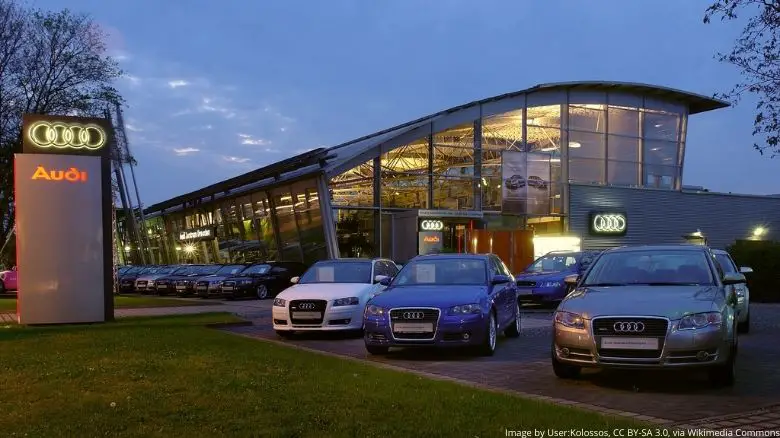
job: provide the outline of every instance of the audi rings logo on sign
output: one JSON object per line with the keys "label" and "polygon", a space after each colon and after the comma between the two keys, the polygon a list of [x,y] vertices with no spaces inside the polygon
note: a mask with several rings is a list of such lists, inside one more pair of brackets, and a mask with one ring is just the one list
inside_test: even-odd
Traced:
{"label": "audi rings logo on sign", "polygon": [[443,230],[444,226],[443,221],[439,220],[422,220],[420,223],[420,231],[439,231]]}
{"label": "audi rings logo on sign", "polygon": [[640,322],[616,322],[613,326],[614,331],[617,333],[639,333],[644,331],[645,327],[644,323]]}
{"label": "audi rings logo on sign", "polygon": [[627,230],[627,218],[625,214],[621,213],[592,213],[590,219],[590,230],[592,234],[598,234],[621,235],[625,234]]}
{"label": "audi rings logo on sign", "polygon": [[298,309],[303,310],[310,310],[315,309],[315,304],[313,303],[302,303],[298,305]]}
{"label": "audi rings logo on sign", "polygon": [[31,124],[27,132],[28,137],[32,143],[41,148],[72,149],[80,149],[97,150],[102,148],[106,143],[107,139],[106,132],[100,126],[93,124],[82,125],[82,124],[39,121]]}
{"label": "audi rings logo on sign", "polygon": [[423,319],[424,317],[424,313],[422,312],[404,312],[403,314],[403,318],[406,319]]}

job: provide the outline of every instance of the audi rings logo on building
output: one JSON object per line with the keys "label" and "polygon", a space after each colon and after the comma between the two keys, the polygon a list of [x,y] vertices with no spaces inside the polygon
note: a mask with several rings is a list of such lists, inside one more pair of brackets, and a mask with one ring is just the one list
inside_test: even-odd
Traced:
{"label": "audi rings logo on building", "polygon": [[420,223],[420,229],[423,231],[439,231],[443,230],[444,226],[443,221],[439,220],[422,220]]}
{"label": "audi rings logo on building", "polygon": [[424,313],[422,312],[404,312],[403,314],[403,318],[406,319],[423,319],[424,317]]}
{"label": "audi rings logo on building", "polygon": [[603,234],[620,234],[625,233],[627,226],[627,219],[624,214],[614,213],[601,213],[592,215],[591,228],[594,233]]}
{"label": "audi rings logo on building", "polygon": [[640,322],[616,322],[613,326],[614,331],[617,333],[639,333],[644,331],[645,327],[644,323]]}
{"label": "audi rings logo on building", "polygon": [[313,303],[302,303],[298,305],[298,308],[302,310],[311,310],[315,308],[315,304]]}
{"label": "audi rings logo on building", "polygon": [[100,126],[92,124],[69,124],[58,122],[52,122],[40,121],[31,124],[27,132],[29,139],[37,146],[43,148],[72,149],[80,149],[97,150],[103,147],[106,143],[107,139],[106,132]]}

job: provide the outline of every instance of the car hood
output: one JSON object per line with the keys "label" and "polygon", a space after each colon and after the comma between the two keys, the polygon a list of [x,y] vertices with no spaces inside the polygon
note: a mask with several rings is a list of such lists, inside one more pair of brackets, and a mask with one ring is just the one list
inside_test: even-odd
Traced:
{"label": "car hood", "polygon": [[[321,299],[328,300],[351,297],[355,296],[361,298],[374,289],[374,285],[361,283],[315,283],[311,284],[297,284],[290,287],[276,296],[285,300],[303,299]],[[360,301],[365,302],[365,300]]]}
{"label": "car hood", "polygon": [[560,280],[569,275],[573,273],[573,271],[565,270],[567,271],[553,271],[531,272],[523,272],[517,275],[516,278],[517,281],[534,281],[538,282],[543,281],[547,281]]}
{"label": "car hood", "polygon": [[194,280],[198,279],[201,275],[169,275],[159,278],[159,280],[177,281],[180,280]]}
{"label": "car hood", "polygon": [[386,308],[403,307],[431,307],[446,308],[457,305],[480,303],[487,291],[487,286],[425,286],[417,285],[415,286],[394,286],[387,289],[381,294],[372,299],[371,304]]}
{"label": "car hood", "polygon": [[626,316],[637,315],[666,317],[672,319],[678,319],[686,314],[719,310],[725,302],[725,297],[718,287],[714,286],[613,286],[609,287],[587,287],[578,289],[567,296],[558,307],[559,310],[580,314],[587,319],[600,316]]}
{"label": "car hood", "polygon": [[199,277],[198,276],[197,281],[204,281],[215,282],[222,281],[230,277],[226,276],[216,275],[213,274],[211,275]]}

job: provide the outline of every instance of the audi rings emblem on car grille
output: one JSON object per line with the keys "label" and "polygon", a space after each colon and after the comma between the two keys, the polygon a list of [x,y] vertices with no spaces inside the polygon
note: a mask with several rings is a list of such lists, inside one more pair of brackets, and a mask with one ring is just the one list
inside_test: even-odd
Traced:
{"label": "audi rings emblem on car grille", "polygon": [[406,319],[423,319],[424,317],[424,312],[404,312],[403,314],[403,318]]}
{"label": "audi rings emblem on car grille", "polygon": [[594,231],[602,233],[620,233],[626,230],[627,221],[625,216],[621,214],[598,214],[594,216],[592,225]]}
{"label": "audi rings emblem on car grille", "polygon": [[420,227],[422,231],[439,231],[443,230],[444,226],[443,221],[439,220],[424,220],[420,222]]}
{"label": "audi rings emblem on car grille", "polygon": [[315,308],[315,304],[313,303],[302,303],[298,305],[298,308],[302,310],[310,310]]}
{"label": "audi rings emblem on car grille", "polygon": [[83,149],[96,150],[102,148],[106,142],[106,133],[102,127],[92,124],[83,125],[79,124],[67,124],[59,122],[40,122],[32,123],[28,130],[28,138],[37,146],[43,148],[48,148],[52,147],[60,149],[70,148],[73,149]]}
{"label": "audi rings emblem on car grille", "polygon": [[618,333],[625,333],[629,332],[632,333],[637,333],[642,332],[646,329],[644,323],[640,322],[616,322],[613,326],[614,331]]}

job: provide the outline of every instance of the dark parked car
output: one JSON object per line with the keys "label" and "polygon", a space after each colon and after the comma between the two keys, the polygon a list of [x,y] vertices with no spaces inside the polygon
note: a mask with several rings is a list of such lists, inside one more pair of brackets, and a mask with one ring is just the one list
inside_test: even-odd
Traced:
{"label": "dark parked car", "polygon": [[307,269],[305,264],[294,262],[265,262],[252,265],[237,275],[225,279],[220,285],[224,298],[234,298],[256,296],[259,300],[273,297],[291,285],[292,278],[301,276]]}
{"label": "dark parked car", "polygon": [[526,304],[532,303],[537,304],[556,304],[562,300],[571,289],[564,281],[565,277],[572,274],[582,274],[592,262],[601,252],[597,250],[588,250],[579,252],[565,251],[553,251],[537,259],[522,272],[515,276],[518,289],[518,298],[521,303]]}
{"label": "dark parked car", "polygon": [[216,272],[214,274],[196,279],[195,284],[195,290],[197,295],[202,298],[206,298],[214,296],[222,297],[221,282],[228,278],[236,275],[242,272],[252,264],[230,264],[222,267]]}
{"label": "dark parked car", "polygon": [[365,347],[370,354],[384,354],[392,347],[474,347],[483,355],[494,355],[498,334],[502,330],[507,337],[518,337],[520,333],[520,314],[514,279],[503,262],[496,255],[452,254],[416,256],[392,280],[384,279],[380,283],[388,285],[387,289],[367,303],[364,316],[364,335]]}
{"label": "dark parked car", "polygon": [[135,284],[135,280],[140,276],[154,272],[159,267],[155,266],[132,266],[122,272],[118,273],[119,293],[130,293],[134,292]]}
{"label": "dark parked car", "polygon": [[155,280],[155,290],[158,295],[165,295],[176,292],[176,282],[182,280],[192,279],[192,280],[209,274],[209,271],[218,269],[221,265],[187,265],[178,268],[170,274],[166,275]]}

